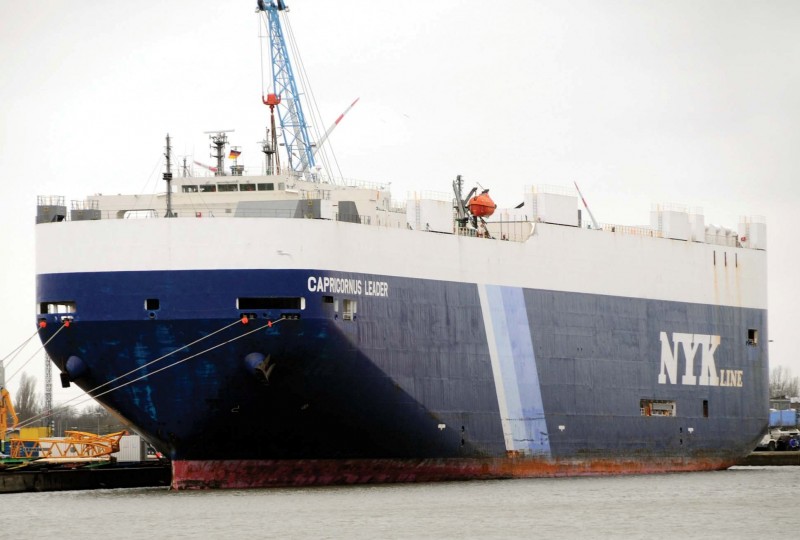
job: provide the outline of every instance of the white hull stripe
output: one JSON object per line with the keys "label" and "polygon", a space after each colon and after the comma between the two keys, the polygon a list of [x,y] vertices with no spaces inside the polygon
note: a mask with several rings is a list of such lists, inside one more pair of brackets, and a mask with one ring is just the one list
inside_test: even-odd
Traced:
{"label": "white hull stripe", "polygon": [[485,285],[479,285],[479,294],[499,405],[506,449],[527,454],[541,454],[550,455],[549,437],[544,415],[543,404],[523,292],[520,288]]}

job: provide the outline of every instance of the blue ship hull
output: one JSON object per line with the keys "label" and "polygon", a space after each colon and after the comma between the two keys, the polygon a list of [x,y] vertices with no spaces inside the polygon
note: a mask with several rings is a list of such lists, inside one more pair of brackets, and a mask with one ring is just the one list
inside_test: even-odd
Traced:
{"label": "blue ship hull", "polygon": [[[750,451],[766,425],[768,368],[764,343],[747,343],[748,328],[766,329],[766,310],[505,287],[481,287],[477,284],[350,274],[321,291],[325,271],[180,271],[47,274],[38,276],[38,302],[68,299],[76,306],[68,328],[62,328],[64,314],[39,315],[48,325],[39,332],[49,355],[64,374],[119,415],[174,461],[255,460],[321,460],[490,459],[521,456],[553,462],[578,458],[699,461],[717,458],[729,464]],[[718,384],[680,384],[685,371],[697,374],[701,361],[675,351],[677,374],[665,372],[663,335],[684,332],[721,337],[714,355]],[[303,298],[303,305],[244,309],[238,304],[252,298]],[[673,403],[673,416],[656,417],[643,414],[643,401]],[[356,312],[346,315],[342,307],[345,299],[357,300]]]}

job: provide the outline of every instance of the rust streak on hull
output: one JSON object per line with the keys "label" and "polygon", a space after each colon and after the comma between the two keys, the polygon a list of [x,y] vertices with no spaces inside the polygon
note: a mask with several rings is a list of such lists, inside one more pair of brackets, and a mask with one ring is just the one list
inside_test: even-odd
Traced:
{"label": "rust streak on hull", "polygon": [[363,484],[447,481],[463,480],[612,475],[722,470],[736,464],[736,460],[720,458],[694,458],[669,458],[633,459],[595,458],[560,460],[549,460],[533,458],[382,460],[181,460],[173,462],[172,489],[239,489],[292,486]]}

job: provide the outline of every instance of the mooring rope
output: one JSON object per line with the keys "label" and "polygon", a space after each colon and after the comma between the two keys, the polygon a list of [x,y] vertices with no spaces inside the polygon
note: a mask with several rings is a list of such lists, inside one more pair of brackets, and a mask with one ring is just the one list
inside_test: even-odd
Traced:
{"label": "mooring rope", "polygon": [[9,365],[31,340],[39,333],[37,329],[33,334],[10,352],[4,357],[0,360],[0,364],[4,363],[9,357],[13,357],[9,361]]}
{"label": "mooring rope", "polygon": [[62,326],[58,328],[56,332],[32,354],[13,374],[8,377],[6,382],[10,381],[50,342],[54,338],[59,334],[62,330],[70,325],[70,320],[68,319],[62,322]]}
{"label": "mooring rope", "polygon": [[[79,399],[83,399],[73,405],[78,406],[93,401],[97,398],[105,395],[138,381],[176,366],[196,357],[233,342],[265,328],[271,327],[286,319],[282,317],[274,321],[268,321],[263,325],[235,337],[165,366],[97,394],[92,393],[141,369],[162,360],[175,353],[212,336],[239,323],[248,324],[249,320],[245,317],[237,320],[209,334],[145,364],[87,391],[86,396],[80,395],[74,397],[59,405],[63,407]],[[18,423],[17,428],[25,427],[54,415],[56,411],[44,411],[22,422]]]}

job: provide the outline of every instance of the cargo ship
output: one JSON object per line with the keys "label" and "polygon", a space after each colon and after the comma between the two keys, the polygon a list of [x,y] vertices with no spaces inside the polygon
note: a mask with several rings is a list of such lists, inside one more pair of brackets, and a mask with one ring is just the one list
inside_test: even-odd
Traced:
{"label": "cargo ship", "polygon": [[335,181],[316,166],[317,150],[329,131],[314,141],[308,133],[281,28],[286,4],[275,1],[257,3],[272,50],[274,92],[260,97],[272,113],[262,164],[256,174],[239,164],[241,150],[229,146],[226,132],[210,133],[216,164],[201,175],[175,173],[167,137],[166,191],[154,195],[92,195],[67,207],[62,196],[42,196],[38,200],[36,234],[36,316],[40,337],[65,386],[75,383],[116,414],[173,462],[172,487],[182,489],[640,473],[725,469],[753,451],[768,423],[766,226],[760,218],[743,218],[735,231],[706,224],[701,211],[666,204],[650,208],[650,227],[597,224],[574,187],[520,186],[522,205],[499,210],[487,192],[458,176],[443,183],[447,193],[413,192],[402,204],[393,200],[388,185]]}

